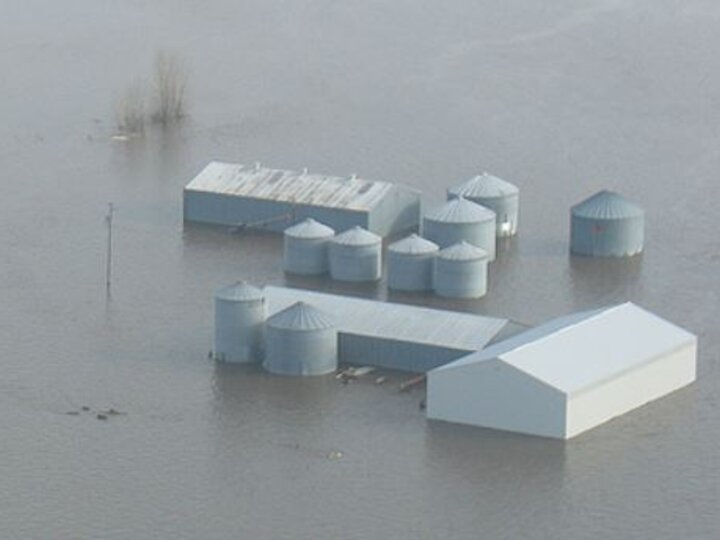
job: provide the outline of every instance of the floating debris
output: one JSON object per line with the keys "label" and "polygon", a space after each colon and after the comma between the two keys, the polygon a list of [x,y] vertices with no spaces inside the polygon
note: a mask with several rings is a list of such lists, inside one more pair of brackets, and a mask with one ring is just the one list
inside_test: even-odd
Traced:
{"label": "floating debris", "polygon": [[329,452],[326,457],[330,460],[337,460],[342,458],[343,456],[343,452],[335,450],[330,452]]}
{"label": "floating debris", "polygon": [[80,414],[79,411],[69,411],[65,412],[66,415],[77,416]]}
{"label": "floating debris", "polygon": [[377,385],[381,385],[387,381],[387,376],[380,376],[376,378],[374,382]]}
{"label": "floating debris", "polygon": [[88,406],[82,406],[81,409],[83,411],[90,411],[90,407]]}
{"label": "floating debris", "polygon": [[108,416],[112,416],[123,415],[127,414],[127,413],[119,411],[113,408],[104,411],[100,411],[100,413],[105,415]]}
{"label": "floating debris", "polygon": [[130,136],[123,134],[116,134],[111,137],[112,141],[125,142],[130,140]]}
{"label": "floating debris", "polygon": [[108,418],[107,414],[99,413],[96,416],[96,418],[99,420],[107,420]]}
{"label": "floating debris", "polygon": [[414,386],[418,385],[424,382],[427,377],[423,374],[407,380],[403,382],[399,385],[399,389],[401,392],[406,391],[410,389]]}

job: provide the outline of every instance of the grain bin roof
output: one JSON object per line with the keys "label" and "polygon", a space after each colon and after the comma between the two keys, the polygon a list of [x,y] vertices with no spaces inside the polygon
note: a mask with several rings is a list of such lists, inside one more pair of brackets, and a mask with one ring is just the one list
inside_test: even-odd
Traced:
{"label": "grain bin roof", "polygon": [[437,252],[439,248],[437,244],[421,237],[416,234],[411,234],[411,235],[392,244],[388,248],[389,251],[407,254],[424,254]]}
{"label": "grain bin roof", "polygon": [[268,326],[275,328],[301,331],[318,330],[330,328],[334,326],[330,320],[329,316],[318,309],[307,303],[299,301],[270,317],[267,321]]}
{"label": "grain bin roof", "polygon": [[609,380],[656,358],[664,351],[680,347],[697,339],[692,334],[631,303],[626,303],[615,306],[571,315],[554,320],[491,346],[484,350],[437,368],[439,370],[452,369],[496,358],[565,393],[578,392]]}
{"label": "grain bin roof", "polygon": [[574,216],[592,219],[620,219],[634,217],[638,217],[644,215],[644,211],[639,207],[615,192],[605,190],[597,193],[572,207],[571,211]]}
{"label": "grain bin roof", "polygon": [[363,246],[374,245],[382,242],[382,238],[379,236],[359,226],[356,226],[336,236],[332,240],[332,242],[340,245],[359,246]]}
{"label": "grain bin roof", "polygon": [[368,211],[375,207],[393,188],[393,184],[387,182],[367,180],[354,177],[340,177],[244,165],[219,162],[211,162],[185,187],[185,191],[192,191],[213,193],[289,203],[294,203],[321,207],[338,208],[357,211]]}
{"label": "grain bin roof", "polygon": [[495,213],[491,210],[473,202],[468,200],[461,196],[447,202],[440,207],[429,213],[425,217],[432,221],[450,223],[476,223],[490,221],[495,219]]}
{"label": "grain bin roof", "polygon": [[261,300],[264,296],[263,291],[243,281],[238,281],[236,283],[223,287],[216,292],[215,297],[222,300],[235,301],[240,302]]}
{"label": "grain bin roof", "polygon": [[458,185],[448,190],[451,195],[471,198],[475,197],[480,198],[498,198],[518,194],[519,190],[516,186],[500,178],[485,172],[481,174],[473,177]]}
{"label": "grain bin roof", "polygon": [[356,298],[282,287],[268,286],[263,289],[268,299],[270,313],[275,313],[301,300],[306,300],[331,315],[339,332],[374,337],[387,340],[402,341],[467,351],[476,351],[482,349],[499,333],[508,326],[509,321],[505,319],[488,317],[473,314],[433,309],[409,305]]}
{"label": "grain bin roof", "polygon": [[438,257],[445,260],[466,261],[488,259],[488,254],[486,251],[463,240],[439,252]]}
{"label": "grain bin roof", "polygon": [[308,218],[284,230],[285,235],[296,238],[307,238],[311,239],[320,238],[325,238],[334,235],[335,231],[331,228],[311,218]]}

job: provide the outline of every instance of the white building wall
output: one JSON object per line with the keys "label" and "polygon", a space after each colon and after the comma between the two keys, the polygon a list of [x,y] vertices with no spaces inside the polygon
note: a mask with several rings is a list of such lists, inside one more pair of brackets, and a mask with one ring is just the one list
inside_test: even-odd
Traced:
{"label": "white building wall", "polygon": [[651,361],[618,377],[570,396],[567,405],[567,426],[564,438],[570,438],[689,384],[696,379],[696,339],[688,344]]}
{"label": "white building wall", "polygon": [[566,398],[564,394],[516,369],[495,359],[461,366],[457,368],[439,368],[428,373],[427,404],[427,418],[503,430],[564,439],[566,431],[565,422]]}

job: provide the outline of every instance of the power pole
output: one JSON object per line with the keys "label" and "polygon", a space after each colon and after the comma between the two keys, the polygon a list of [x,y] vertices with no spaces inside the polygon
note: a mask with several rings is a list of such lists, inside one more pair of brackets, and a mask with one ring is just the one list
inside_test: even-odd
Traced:
{"label": "power pole", "polygon": [[105,218],[107,229],[107,246],[106,269],[106,291],[108,296],[110,295],[111,283],[112,257],[112,226],[114,210],[113,202],[108,203],[108,212]]}

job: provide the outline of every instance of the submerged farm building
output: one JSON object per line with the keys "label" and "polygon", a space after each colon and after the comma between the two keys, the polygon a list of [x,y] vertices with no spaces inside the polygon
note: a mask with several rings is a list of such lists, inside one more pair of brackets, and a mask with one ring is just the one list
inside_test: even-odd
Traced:
{"label": "submerged farm building", "polygon": [[421,197],[418,191],[388,182],[362,179],[355,176],[340,177],[268,168],[257,165],[250,166],[211,161],[184,189],[184,220],[240,227],[256,227],[278,232],[307,218],[313,218],[340,233],[357,225],[382,236],[386,236],[418,227],[420,219]]}
{"label": "submerged farm building", "polygon": [[563,439],[570,438],[691,383],[696,377],[696,336],[630,303],[564,317],[532,329],[436,369],[428,374],[427,414],[429,418]]}

